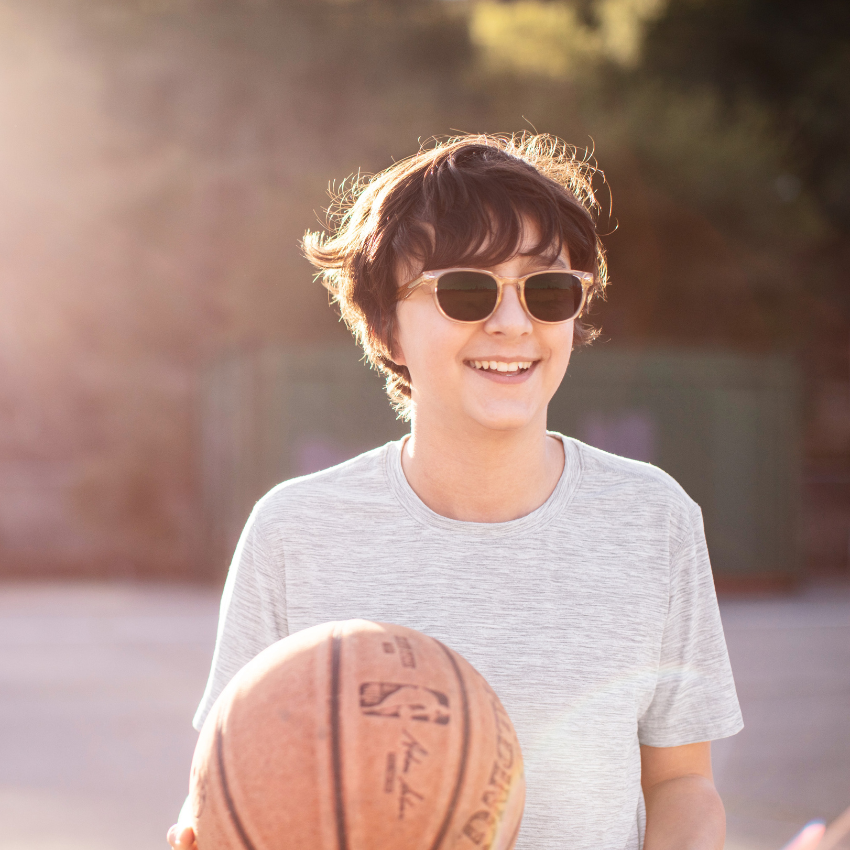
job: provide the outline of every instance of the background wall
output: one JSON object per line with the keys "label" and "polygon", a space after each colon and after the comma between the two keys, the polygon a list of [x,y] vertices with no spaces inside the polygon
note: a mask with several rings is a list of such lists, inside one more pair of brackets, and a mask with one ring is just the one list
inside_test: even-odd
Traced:
{"label": "background wall", "polygon": [[302,232],[322,220],[329,184],[359,170],[380,170],[433,134],[536,128],[592,149],[602,167],[600,229],[608,235],[613,285],[591,317],[604,329],[599,351],[691,349],[707,356],[780,357],[801,376],[801,552],[808,575],[850,577],[850,103],[849,7],[843,2],[684,0],[467,1],[463,0],[221,0],[217,1],[0,0],[0,540],[0,575],[222,578],[226,558],[211,558],[203,453],[208,377],[222,361],[273,346],[318,348],[345,345],[346,335],[296,248]]}

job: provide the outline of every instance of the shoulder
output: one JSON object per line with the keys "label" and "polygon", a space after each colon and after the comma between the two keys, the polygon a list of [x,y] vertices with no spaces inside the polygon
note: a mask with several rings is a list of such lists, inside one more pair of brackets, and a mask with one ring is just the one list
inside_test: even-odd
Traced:
{"label": "shoulder", "polygon": [[578,496],[610,510],[633,515],[664,514],[683,529],[691,525],[700,512],[699,507],[674,478],[663,470],[649,463],[618,456],[568,437],[564,441],[575,452],[581,472]]}
{"label": "shoulder", "polygon": [[664,497],[688,504],[693,503],[683,488],[672,476],[653,464],[616,455],[594,447],[573,438],[563,438],[574,447],[580,459],[584,481],[600,487],[624,487],[638,489],[642,492],[650,491]]}
{"label": "shoulder", "polygon": [[387,455],[395,444],[389,443],[378,448],[368,451],[338,465],[318,472],[285,481],[275,487],[259,500],[254,510],[254,522],[261,527],[275,526],[283,520],[290,521],[301,516],[308,517],[331,511],[339,516],[340,509],[348,509],[354,504],[364,507],[387,499],[386,470]]}

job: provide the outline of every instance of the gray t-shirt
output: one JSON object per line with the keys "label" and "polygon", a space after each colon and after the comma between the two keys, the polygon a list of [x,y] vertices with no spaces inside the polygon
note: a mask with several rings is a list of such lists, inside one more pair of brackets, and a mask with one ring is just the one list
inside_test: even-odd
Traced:
{"label": "gray t-shirt", "polygon": [[645,817],[640,781],[640,744],[667,747],[722,738],[740,731],[742,723],[718,611],[699,508],[672,478],[650,465],[618,457],[563,437],[566,460],[563,474],[550,498],[530,515],[504,523],[477,523],[452,520],[430,510],[411,489],[401,468],[401,442],[390,443],[331,469],[282,483],[258,502],[239,543],[225,588],[211,676],[193,724],[199,729],[217,695],[239,669],[267,646],[291,633],[326,621],[358,618],[397,623],[432,635],[461,653],[485,676],[502,700],[517,729],[526,765],[527,805],[516,850],[635,850],[642,846]]}

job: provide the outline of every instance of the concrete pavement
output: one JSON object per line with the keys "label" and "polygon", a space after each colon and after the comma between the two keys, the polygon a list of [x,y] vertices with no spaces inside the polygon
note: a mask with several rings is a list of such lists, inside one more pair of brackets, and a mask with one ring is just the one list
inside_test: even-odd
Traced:
{"label": "concrete pavement", "polygon": [[727,850],[776,850],[809,819],[831,820],[850,804],[850,588],[819,588],[799,597],[758,601],[726,600],[721,605],[728,646],[746,727],[739,735],[713,745],[716,780],[727,808],[728,824]]}
{"label": "concrete pavement", "polygon": [[[195,735],[189,722],[206,678],[215,632],[219,596],[211,590],[188,587],[129,585],[0,585],[0,850],[153,850],[166,847],[164,834],[184,798]],[[715,772],[729,815],[728,850],[778,850],[808,819],[834,817],[850,803],[850,588],[837,588],[786,599],[725,601],[721,608],[747,728],[738,737],[715,744]]]}
{"label": "concrete pavement", "polygon": [[167,847],[163,833],[174,820],[187,790],[189,767],[195,736],[189,721],[204,684],[214,640],[218,602],[216,593],[192,588],[107,585],[0,586],[0,849],[5,850],[150,850]]}

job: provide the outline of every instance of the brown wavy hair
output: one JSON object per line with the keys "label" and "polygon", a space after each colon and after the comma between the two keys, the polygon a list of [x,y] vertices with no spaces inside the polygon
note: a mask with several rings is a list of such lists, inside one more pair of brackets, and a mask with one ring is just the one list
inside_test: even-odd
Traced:
{"label": "brown wavy hair", "polygon": [[[407,368],[394,362],[392,348],[399,286],[422,271],[462,266],[491,267],[515,255],[522,238],[524,221],[533,221],[540,238],[531,253],[554,260],[566,246],[573,268],[595,274],[587,300],[604,295],[607,275],[604,250],[593,219],[598,208],[591,181],[598,170],[574,148],[553,136],[524,133],[511,135],[468,135],[440,140],[375,175],[349,177],[332,196],[327,232],[307,232],[302,243],[303,252],[340,308],[341,315],[363,349],[370,364],[385,376],[387,393],[401,418],[410,419],[410,375]],[[576,345],[587,343],[599,333],[577,318],[574,337]]]}

